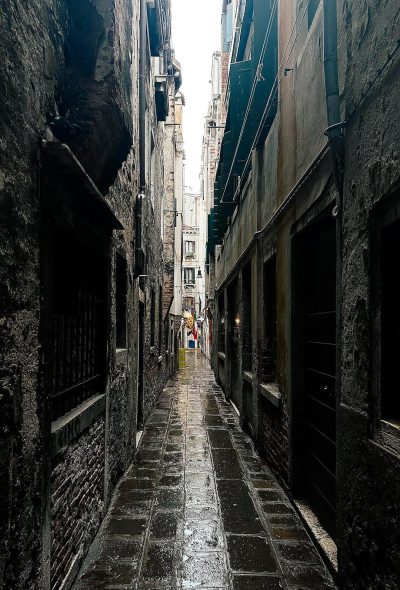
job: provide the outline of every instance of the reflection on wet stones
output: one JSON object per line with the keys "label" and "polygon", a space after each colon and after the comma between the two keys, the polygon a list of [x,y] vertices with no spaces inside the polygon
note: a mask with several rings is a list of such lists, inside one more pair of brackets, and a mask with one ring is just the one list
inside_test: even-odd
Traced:
{"label": "reflection on wet stones", "polygon": [[299,519],[272,473],[255,452],[252,441],[240,430],[238,418],[230,404],[226,402],[204,359],[193,354],[189,358],[189,366],[164,392],[145,429],[135,463],[128,471],[118,487],[109,512],[73,590],[181,590],[202,588],[206,590],[283,590],[283,577],[289,583],[284,586],[296,590],[332,590],[331,580]]}

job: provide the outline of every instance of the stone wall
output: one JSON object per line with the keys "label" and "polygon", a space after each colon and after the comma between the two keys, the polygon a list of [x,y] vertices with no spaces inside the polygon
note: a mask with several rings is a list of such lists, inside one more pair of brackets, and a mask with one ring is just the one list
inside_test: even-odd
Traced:
{"label": "stone wall", "polygon": [[[344,89],[343,106],[346,118],[354,110],[354,104],[360,104],[346,129],[346,171],[343,213],[343,307],[341,347],[341,399],[339,437],[339,492],[341,511],[340,516],[339,560],[342,585],[349,589],[380,588],[395,589],[398,585],[400,570],[399,549],[400,479],[399,474],[400,458],[398,450],[382,438],[379,410],[380,403],[378,390],[379,336],[376,303],[376,286],[378,253],[373,236],[373,229],[379,212],[385,204],[400,202],[400,129],[398,111],[400,91],[400,50],[372,87],[368,85],[399,42],[400,14],[397,2],[360,1],[339,2],[339,24],[341,28],[340,59],[341,81]],[[397,387],[393,382],[393,396]],[[366,98],[360,103],[363,92]]]}
{"label": "stone wall", "polygon": [[[50,590],[50,559],[52,568],[52,588],[59,588],[65,576],[73,577],[75,570],[68,571],[74,555],[78,555],[77,567],[95,533],[116,483],[134,456],[137,401],[137,373],[139,284],[134,279],[135,204],[138,191],[138,75],[139,3],[135,0],[58,0],[23,2],[17,1],[2,5],[0,17],[0,91],[2,98],[0,109],[0,355],[0,493],[3,500],[0,509],[0,587],[9,590]],[[46,377],[49,364],[45,345],[48,308],[45,286],[50,276],[43,276],[44,256],[50,248],[44,229],[42,142],[67,144],[124,227],[123,231],[114,232],[107,255],[107,351],[105,388],[106,410],[96,425],[88,426],[66,446],[53,469],[51,463],[51,428],[48,399],[51,393]],[[151,285],[157,289],[163,280],[162,242],[160,230],[164,140],[162,127],[152,115],[151,124],[156,140],[157,160],[154,211],[148,201],[144,209],[144,239],[148,255],[149,279],[146,289],[147,313]],[[117,353],[115,335],[116,317],[115,258],[117,251],[127,259],[127,349]],[[149,323],[146,319],[145,402],[147,416],[167,377],[165,361],[149,349]],[[149,86],[148,109],[154,111],[154,87]],[[89,500],[82,503],[79,494],[87,494]],[[53,193],[53,203],[57,204],[58,195]],[[50,552],[50,523],[53,528]],[[93,219],[94,232],[99,221]]]}
{"label": "stone wall", "polygon": [[65,10],[57,3],[32,2],[28,4],[18,1],[2,3],[0,19],[0,52],[2,56],[0,71],[1,104],[0,109],[0,308],[1,402],[0,419],[1,443],[0,460],[2,476],[1,483],[1,497],[8,499],[6,524],[0,536],[0,587],[31,589],[40,586],[42,574],[39,564],[41,560],[42,486],[43,465],[42,388],[40,382],[40,310],[39,191],[38,147],[46,126],[46,113],[54,110],[54,93],[55,77],[62,69],[63,33],[65,26]]}

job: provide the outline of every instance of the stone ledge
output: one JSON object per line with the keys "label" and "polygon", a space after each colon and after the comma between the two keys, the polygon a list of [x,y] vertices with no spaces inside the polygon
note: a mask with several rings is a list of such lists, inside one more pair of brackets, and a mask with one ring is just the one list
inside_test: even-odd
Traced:
{"label": "stone ledge", "polygon": [[273,405],[279,409],[281,402],[281,393],[277,385],[270,383],[268,384],[259,384],[259,390],[262,396],[266,399]]}
{"label": "stone ledge", "polygon": [[250,384],[253,384],[253,374],[249,371],[244,371],[243,374],[243,379]]}
{"label": "stone ledge", "polygon": [[58,454],[75,439],[79,437],[83,431],[93,424],[98,417],[105,412],[106,404],[106,394],[100,394],[85,401],[69,413],[53,422],[51,428],[51,453],[53,458]]}

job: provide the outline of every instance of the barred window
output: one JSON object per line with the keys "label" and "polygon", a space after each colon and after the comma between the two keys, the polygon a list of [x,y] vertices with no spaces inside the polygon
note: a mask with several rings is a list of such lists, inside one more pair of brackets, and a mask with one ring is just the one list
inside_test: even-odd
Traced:
{"label": "barred window", "polygon": [[104,391],[106,358],[106,301],[107,277],[105,260],[85,243],[81,243],[66,233],[59,231],[55,241],[54,254],[54,281],[53,290],[54,298],[52,319],[53,335],[52,376],[52,418],[56,419],[65,414],[90,397]]}

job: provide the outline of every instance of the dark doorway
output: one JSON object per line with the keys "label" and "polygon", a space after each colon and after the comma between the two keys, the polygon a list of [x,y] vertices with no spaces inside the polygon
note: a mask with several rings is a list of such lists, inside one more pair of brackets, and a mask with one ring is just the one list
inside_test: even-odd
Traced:
{"label": "dark doorway", "polygon": [[328,218],[300,234],[293,243],[293,378],[293,470],[296,495],[305,499],[331,536],[336,538],[336,225],[334,219]]}
{"label": "dark doorway", "polygon": [[145,339],[145,307],[143,302],[139,302],[139,336],[138,341],[139,345],[138,352],[138,385],[137,408],[137,431],[141,431],[143,429],[144,417],[143,407],[144,389],[144,345]]}
{"label": "dark doorway", "polygon": [[400,243],[400,219],[382,228],[381,233],[380,266],[380,296],[381,340],[380,363],[381,367],[380,384],[381,395],[380,402],[380,418],[396,427],[400,427],[400,397],[396,392],[395,384],[398,376],[398,345],[400,330],[400,310],[399,306],[400,288],[400,260],[398,255]]}
{"label": "dark doorway", "polygon": [[228,289],[228,327],[230,374],[230,385],[229,389],[230,393],[230,397],[232,401],[240,411],[241,406],[240,399],[240,391],[239,387],[240,371],[241,364],[240,360],[240,317],[239,292],[237,280],[235,280]]}
{"label": "dark doorway", "polygon": [[243,371],[247,371],[252,372],[252,292],[252,273],[251,262],[249,262],[243,271],[243,276],[242,287],[243,291],[242,295],[243,299],[243,316],[242,335],[243,339],[242,356],[242,365]]}

